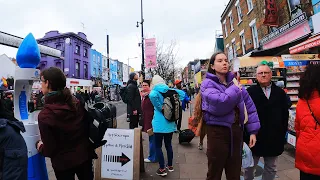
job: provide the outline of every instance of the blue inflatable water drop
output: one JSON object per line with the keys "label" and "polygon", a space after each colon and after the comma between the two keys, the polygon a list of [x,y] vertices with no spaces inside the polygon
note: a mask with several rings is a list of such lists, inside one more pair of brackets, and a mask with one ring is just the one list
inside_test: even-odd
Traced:
{"label": "blue inflatable water drop", "polygon": [[36,68],[38,65],[40,61],[40,53],[37,42],[32,33],[29,33],[24,39],[20,45],[16,56],[17,63],[20,68]]}

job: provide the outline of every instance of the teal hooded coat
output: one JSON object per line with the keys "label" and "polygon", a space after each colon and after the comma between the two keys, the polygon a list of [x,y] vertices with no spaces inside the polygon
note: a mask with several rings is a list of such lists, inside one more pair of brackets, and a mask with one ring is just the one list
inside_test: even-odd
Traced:
{"label": "teal hooded coat", "polygon": [[161,93],[165,93],[169,90],[175,90],[179,95],[180,100],[183,101],[184,97],[185,97],[185,93],[184,91],[170,88],[165,84],[158,84],[153,87],[153,88],[149,95],[152,105],[153,103],[154,109],[154,114],[152,122],[153,132],[156,133],[171,133],[177,130],[176,123],[174,122],[169,122],[164,116],[162,112],[163,102],[164,104],[164,99]]}

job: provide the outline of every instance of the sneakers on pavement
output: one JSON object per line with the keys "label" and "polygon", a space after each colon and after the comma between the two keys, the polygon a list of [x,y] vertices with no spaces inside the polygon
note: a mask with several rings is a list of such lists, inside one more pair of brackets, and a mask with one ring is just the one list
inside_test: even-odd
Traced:
{"label": "sneakers on pavement", "polygon": [[174,170],[173,166],[168,166],[167,164],[166,169],[170,172],[174,172]]}
{"label": "sneakers on pavement", "polygon": [[198,144],[198,149],[201,150],[203,150],[203,144],[201,143]]}
{"label": "sneakers on pavement", "polygon": [[163,177],[167,175],[167,173],[165,169],[161,169],[159,168],[156,173],[158,176],[162,176]]}
{"label": "sneakers on pavement", "polygon": [[147,163],[151,163],[151,159],[150,161],[147,157],[145,160],[144,158],[144,162]]}

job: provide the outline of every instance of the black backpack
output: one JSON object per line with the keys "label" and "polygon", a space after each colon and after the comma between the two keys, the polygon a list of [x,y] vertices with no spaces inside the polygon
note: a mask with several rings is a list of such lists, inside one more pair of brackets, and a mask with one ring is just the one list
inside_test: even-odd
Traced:
{"label": "black backpack", "polygon": [[113,128],[113,123],[116,119],[116,108],[114,105],[100,102],[95,104],[94,103],[93,107],[88,107],[85,111],[85,119],[88,121],[89,125],[89,139],[92,144],[94,149],[95,149],[106,144],[107,140],[103,140],[105,133],[108,128]]}
{"label": "black backpack", "polygon": [[127,87],[124,87],[120,88],[120,95],[123,102],[127,104],[128,103],[127,96]]}
{"label": "black backpack", "polygon": [[161,93],[164,98],[163,108],[162,112],[165,118],[170,122],[175,122],[179,120],[181,115],[180,111],[182,110],[180,98],[179,100],[179,94],[174,90],[169,90],[165,93]]}

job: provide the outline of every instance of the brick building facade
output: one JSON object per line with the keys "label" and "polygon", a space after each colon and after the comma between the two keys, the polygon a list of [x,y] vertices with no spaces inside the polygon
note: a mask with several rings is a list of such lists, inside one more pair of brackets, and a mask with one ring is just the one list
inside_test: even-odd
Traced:
{"label": "brick building facade", "polygon": [[[226,8],[221,16],[221,23],[223,31],[225,52],[230,60],[236,57],[242,56],[250,52],[255,49],[261,49],[260,40],[272,31],[270,27],[263,24],[265,17],[265,0],[230,0]],[[291,9],[288,0],[276,0],[276,5],[278,10],[279,20],[279,27],[284,24],[291,20]],[[308,0],[300,0],[301,6],[302,11],[306,13],[308,17],[312,15],[312,6],[309,6]]]}

